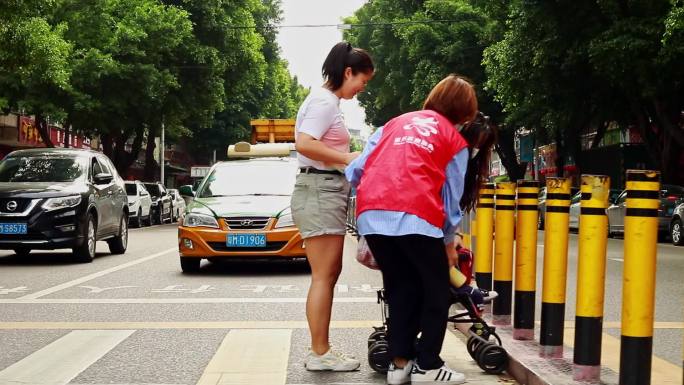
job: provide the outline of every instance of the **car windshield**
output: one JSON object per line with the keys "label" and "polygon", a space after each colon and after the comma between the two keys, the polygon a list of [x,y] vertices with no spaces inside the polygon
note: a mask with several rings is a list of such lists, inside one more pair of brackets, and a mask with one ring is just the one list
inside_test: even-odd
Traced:
{"label": "car windshield", "polygon": [[160,190],[158,185],[154,184],[145,184],[146,187],[151,196],[157,197],[161,196]]}
{"label": "car windshield", "polygon": [[137,189],[135,184],[131,184],[127,183],[125,185],[126,194],[132,196],[138,195],[137,194]]}
{"label": "car windshield", "polygon": [[198,190],[198,197],[235,196],[246,196],[277,195],[288,196],[292,194],[296,177],[296,169],[291,162],[273,162],[238,162],[215,168]]}
{"label": "car windshield", "polygon": [[41,156],[14,156],[5,158],[0,164],[0,182],[72,182],[80,178],[84,175],[85,165],[85,161],[78,157],[39,155]]}

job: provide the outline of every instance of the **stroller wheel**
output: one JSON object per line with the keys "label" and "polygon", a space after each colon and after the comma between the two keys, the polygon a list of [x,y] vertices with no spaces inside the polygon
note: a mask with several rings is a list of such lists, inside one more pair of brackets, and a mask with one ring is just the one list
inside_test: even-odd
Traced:
{"label": "stroller wheel", "polygon": [[507,352],[500,346],[489,343],[482,345],[478,350],[476,361],[479,367],[489,374],[499,374],[507,369],[509,358]]}
{"label": "stroller wheel", "polygon": [[377,341],[369,348],[368,353],[368,359],[369,365],[374,371],[385,374],[389,368],[390,360],[388,348],[388,343],[385,341]]}
{"label": "stroller wheel", "polygon": [[483,344],[486,343],[481,340],[481,339],[474,336],[470,336],[467,341],[466,347],[468,352],[473,359],[476,360],[477,352],[478,348]]}
{"label": "stroller wheel", "polygon": [[375,330],[369,335],[368,340],[368,348],[370,348],[375,342],[382,341],[387,341],[387,336],[385,331],[383,330]]}

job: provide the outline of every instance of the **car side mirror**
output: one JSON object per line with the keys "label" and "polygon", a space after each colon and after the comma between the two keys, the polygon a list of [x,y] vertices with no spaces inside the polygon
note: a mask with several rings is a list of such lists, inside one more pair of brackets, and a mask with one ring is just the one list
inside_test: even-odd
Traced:
{"label": "car side mirror", "polygon": [[184,185],[179,187],[179,192],[181,196],[194,197],[195,195],[194,191],[193,190],[192,185]]}
{"label": "car side mirror", "polygon": [[100,184],[106,184],[110,183],[113,179],[112,175],[108,173],[99,173],[94,176],[94,183],[99,185]]}

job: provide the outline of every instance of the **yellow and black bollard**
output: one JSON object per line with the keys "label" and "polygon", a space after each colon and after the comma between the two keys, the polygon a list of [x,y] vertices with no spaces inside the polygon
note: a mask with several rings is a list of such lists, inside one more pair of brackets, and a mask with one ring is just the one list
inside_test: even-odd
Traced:
{"label": "yellow and black bollard", "polygon": [[604,300],[607,241],[607,223],[606,209],[608,205],[610,186],[610,178],[606,176],[588,175],[581,175],[581,201],[579,227],[579,240],[577,282],[577,297],[576,306],[573,379],[577,381],[598,381],[600,377],[602,331]]}
{"label": "yellow and black bollard", "polygon": [[474,267],[477,286],[487,290],[492,290],[492,269],[493,247],[493,232],[494,204],[494,183],[486,183],[481,188],[476,210],[475,231],[477,235],[475,240],[474,261]]}
{"label": "yellow and black bollard", "polygon": [[519,340],[530,340],[534,339],[536,275],[538,207],[539,183],[535,181],[518,181],[517,202],[515,270],[514,326],[513,338]]}
{"label": "yellow and black bollard", "polygon": [[627,194],[624,230],[624,259],[623,282],[622,323],[619,381],[620,385],[639,385],[650,384],[653,332],[658,224],[658,210],[660,203],[660,192],[659,173],[655,171],[635,170],[628,170],[626,185]]}
{"label": "yellow and black bollard", "polygon": [[498,293],[498,297],[494,300],[492,312],[493,318],[494,325],[510,325],[511,321],[512,290],[513,268],[513,247],[515,219],[515,204],[516,184],[513,182],[501,182],[496,184],[495,226],[494,231],[494,290]]}
{"label": "yellow and black bollard", "polygon": [[570,178],[547,178],[546,184],[547,190],[546,201],[543,272],[541,317],[540,333],[541,357],[561,358],[563,353],[563,340],[567,268],[569,208],[570,202],[571,182]]}

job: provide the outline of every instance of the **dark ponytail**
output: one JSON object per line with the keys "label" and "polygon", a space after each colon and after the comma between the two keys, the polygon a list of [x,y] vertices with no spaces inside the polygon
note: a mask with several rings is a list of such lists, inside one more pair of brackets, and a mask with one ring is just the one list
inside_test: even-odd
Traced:
{"label": "dark ponytail", "polygon": [[328,87],[333,91],[339,89],[342,85],[344,81],[344,73],[347,67],[350,67],[354,75],[360,72],[369,73],[374,73],[374,66],[371,57],[365,50],[357,48],[353,48],[351,44],[347,42],[341,42],[333,46],[322,66],[322,74]]}
{"label": "dark ponytail", "polygon": [[479,151],[475,157],[469,160],[465,177],[463,194],[460,203],[462,210],[469,211],[473,209],[479,197],[479,192],[482,185],[488,181],[489,170],[491,157],[491,151],[498,138],[496,127],[490,124],[489,118],[480,112],[478,112],[475,118],[463,127],[460,133],[467,142],[470,153],[476,144]]}

